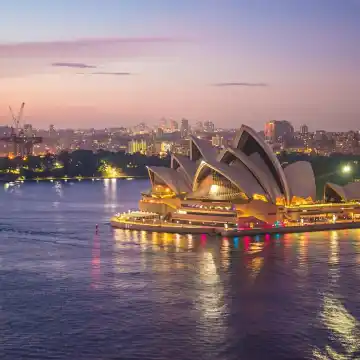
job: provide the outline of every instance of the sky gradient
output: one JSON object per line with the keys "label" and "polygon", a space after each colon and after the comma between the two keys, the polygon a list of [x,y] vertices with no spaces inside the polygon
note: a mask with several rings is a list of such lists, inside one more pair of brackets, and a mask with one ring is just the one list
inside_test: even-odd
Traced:
{"label": "sky gradient", "polygon": [[37,0],[0,0],[2,19],[0,23],[0,124],[10,124],[9,105],[16,108],[26,101],[25,120],[38,127],[46,127],[50,124],[60,127],[84,127],[127,126],[143,121],[154,124],[163,117],[179,120],[184,117],[193,122],[211,120],[219,126],[239,127],[243,122],[260,130],[266,121],[274,119],[291,121],[297,128],[304,122],[312,129],[341,130],[360,129],[360,0],[181,0],[65,0],[59,1]]}

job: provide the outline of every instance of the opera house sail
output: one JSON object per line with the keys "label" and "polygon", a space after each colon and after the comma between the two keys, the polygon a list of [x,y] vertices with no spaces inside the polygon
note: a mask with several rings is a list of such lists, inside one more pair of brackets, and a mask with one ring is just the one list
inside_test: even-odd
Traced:
{"label": "opera house sail", "polygon": [[324,198],[319,201],[316,200],[316,185],[314,173],[310,162],[300,161],[290,164],[284,168],[268,144],[250,127],[243,125],[233,140],[232,144],[219,152],[206,141],[193,136],[189,140],[189,157],[171,154],[171,167],[148,167],[151,188],[149,192],[143,193],[139,205],[141,211],[157,214],[170,223],[219,226],[255,223],[260,224],[273,224],[279,222],[297,222],[312,221],[318,219],[333,218],[335,208],[329,209],[330,204],[350,202],[342,213],[346,216],[357,216],[357,209],[350,203],[360,199],[360,186],[357,182],[343,187],[333,184],[326,184],[324,191]]}

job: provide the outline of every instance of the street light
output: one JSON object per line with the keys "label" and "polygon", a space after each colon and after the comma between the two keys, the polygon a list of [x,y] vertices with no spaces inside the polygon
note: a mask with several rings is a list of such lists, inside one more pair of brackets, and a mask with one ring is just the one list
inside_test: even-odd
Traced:
{"label": "street light", "polygon": [[348,174],[352,172],[352,168],[348,163],[346,166],[345,164],[342,168],[342,173],[344,174]]}

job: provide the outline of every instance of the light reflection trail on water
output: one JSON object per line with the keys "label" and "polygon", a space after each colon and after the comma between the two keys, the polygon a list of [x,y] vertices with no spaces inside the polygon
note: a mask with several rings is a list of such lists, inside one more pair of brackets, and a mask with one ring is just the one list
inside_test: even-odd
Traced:
{"label": "light reflection trail on water", "polygon": [[329,267],[328,274],[329,280],[328,291],[323,294],[323,305],[319,315],[322,322],[329,334],[329,345],[326,345],[324,349],[314,348],[313,353],[313,358],[321,360],[356,359],[360,359],[360,323],[345,307],[342,300],[338,294],[340,274],[339,268],[340,264],[339,243],[339,236],[337,230],[330,232],[330,239],[329,257],[328,261]]}
{"label": "light reflection trail on water", "polygon": [[94,289],[98,289],[100,284],[101,260],[100,238],[98,233],[96,232],[94,236],[92,247],[92,251],[91,270],[91,287]]}

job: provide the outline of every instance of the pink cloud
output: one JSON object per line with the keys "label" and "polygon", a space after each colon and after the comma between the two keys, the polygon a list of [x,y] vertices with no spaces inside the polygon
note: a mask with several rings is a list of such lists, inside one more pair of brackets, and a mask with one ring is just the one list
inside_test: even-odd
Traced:
{"label": "pink cloud", "polygon": [[157,55],[168,52],[172,44],[181,42],[181,40],[172,38],[162,37],[145,37],[143,38],[107,38],[81,39],[66,41],[32,42],[14,43],[0,43],[0,58],[10,59],[19,58],[51,58],[55,59],[74,58],[111,58],[132,57],[152,55]]}
{"label": "pink cloud", "polygon": [[[0,78],[17,77],[22,77],[31,74],[49,73],[54,72],[56,67],[59,68],[55,71],[61,71],[60,66],[53,66],[61,64],[63,68],[90,67],[86,65],[90,60],[92,68],[97,68],[99,64],[103,64],[116,60],[135,58],[150,57],[163,57],[174,56],[179,49],[178,45],[187,42],[182,39],[167,37],[140,37],[136,38],[93,38],[62,41],[34,42],[8,43],[0,43]],[[118,70],[116,75],[123,74],[122,68]],[[107,73],[105,67],[102,72]]]}
{"label": "pink cloud", "polygon": [[57,63],[52,63],[51,66],[56,67],[74,68],[79,69],[92,69],[96,68],[96,66],[83,63],[78,63],[60,62],[55,62]]}

